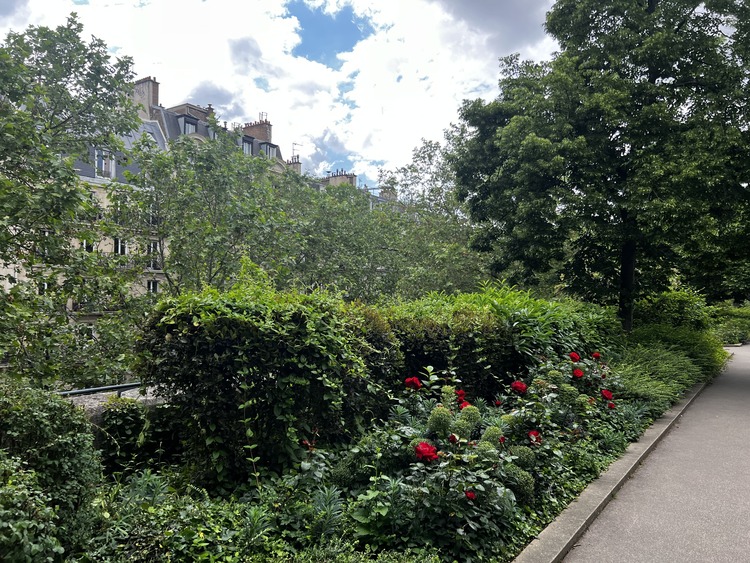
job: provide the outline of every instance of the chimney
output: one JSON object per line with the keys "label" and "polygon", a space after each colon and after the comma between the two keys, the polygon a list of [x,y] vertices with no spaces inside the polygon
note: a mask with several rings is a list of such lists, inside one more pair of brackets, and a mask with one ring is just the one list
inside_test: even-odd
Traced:
{"label": "chimney", "polygon": [[302,167],[299,155],[293,155],[289,161],[287,161],[287,165],[295,172],[298,174],[302,174]]}
{"label": "chimney", "polygon": [[259,141],[272,143],[272,126],[265,113],[261,113],[258,121],[250,123],[245,123],[243,127],[243,134],[253,137]]}
{"label": "chimney", "polygon": [[159,84],[155,79],[149,76],[135,82],[134,89],[134,103],[143,107],[139,109],[139,116],[143,119],[151,119],[151,106],[159,106]]}

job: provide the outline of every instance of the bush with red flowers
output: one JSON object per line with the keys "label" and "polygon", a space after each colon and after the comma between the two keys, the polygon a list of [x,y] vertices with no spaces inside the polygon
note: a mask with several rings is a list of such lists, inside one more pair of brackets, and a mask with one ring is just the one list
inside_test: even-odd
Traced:
{"label": "bush with red flowers", "polygon": [[526,383],[517,380],[511,383],[510,388],[515,392],[521,395],[527,394],[528,387]]}
{"label": "bush with red flowers", "polygon": [[542,439],[539,431],[537,430],[532,430],[527,433],[530,443],[534,445],[537,445],[542,443]]}
{"label": "bush with red flowers", "polygon": [[404,383],[405,383],[406,388],[411,389],[417,390],[421,388],[422,387],[422,383],[418,377],[410,377],[405,379]]}
{"label": "bush with red flowers", "polygon": [[419,461],[428,462],[434,461],[438,459],[437,450],[434,446],[427,442],[422,441],[415,446],[415,450],[416,456]]}

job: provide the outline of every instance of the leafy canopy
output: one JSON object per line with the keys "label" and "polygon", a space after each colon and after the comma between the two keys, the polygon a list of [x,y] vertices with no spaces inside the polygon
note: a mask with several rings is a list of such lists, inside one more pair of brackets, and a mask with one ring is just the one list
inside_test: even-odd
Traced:
{"label": "leafy canopy", "polygon": [[618,301],[624,325],[629,328],[636,289],[663,288],[683,261],[683,249],[711,238],[718,225],[748,205],[746,148],[748,143],[744,86],[750,76],[742,3],[657,0],[636,3],[627,0],[589,1],[558,0],[548,14],[547,30],[560,44],[562,50],[546,63],[522,62],[514,56],[503,58],[499,97],[492,102],[467,101],[461,109],[463,141],[453,155],[460,199],[466,202],[472,217],[486,227],[474,244],[493,253],[495,270],[507,272],[511,281],[534,282],[550,274],[567,289],[579,295],[607,302]]}

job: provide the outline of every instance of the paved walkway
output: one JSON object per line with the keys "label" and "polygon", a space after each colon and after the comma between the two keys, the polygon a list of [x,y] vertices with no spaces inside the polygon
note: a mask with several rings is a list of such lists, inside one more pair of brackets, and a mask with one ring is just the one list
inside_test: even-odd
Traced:
{"label": "paved walkway", "polygon": [[564,563],[675,563],[750,562],[750,346],[730,349],[735,354],[727,369],[694,400],[674,426],[605,508],[564,559]]}

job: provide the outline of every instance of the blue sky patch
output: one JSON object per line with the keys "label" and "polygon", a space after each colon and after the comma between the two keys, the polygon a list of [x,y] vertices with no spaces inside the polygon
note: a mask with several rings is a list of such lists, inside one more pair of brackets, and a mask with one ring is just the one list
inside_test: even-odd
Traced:
{"label": "blue sky patch", "polygon": [[339,53],[348,52],[360,41],[374,32],[368,20],[355,15],[351,6],[345,6],[334,15],[325,14],[321,9],[312,9],[301,0],[293,0],[287,7],[290,15],[296,17],[299,22],[300,28],[299,34],[301,41],[292,51],[292,55],[301,57],[318,62],[337,70],[341,68],[342,62],[335,56]]}
{"label": "blue sky patch", "polygon": [[78,5],[89,5],[89,0],[73,0],[73,4]]}
{"label": "blue sky patch", "polygon": [[264,77],[258,77],[254,79],[254,81],[255,85],[262,90],[266,92],[270,92],[270,86],[268,80]]}

